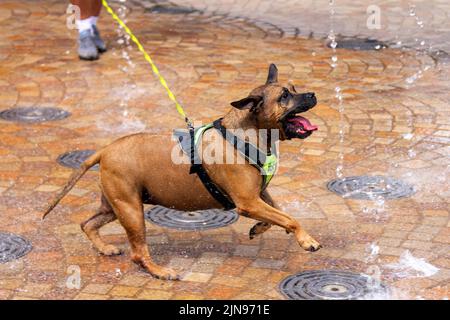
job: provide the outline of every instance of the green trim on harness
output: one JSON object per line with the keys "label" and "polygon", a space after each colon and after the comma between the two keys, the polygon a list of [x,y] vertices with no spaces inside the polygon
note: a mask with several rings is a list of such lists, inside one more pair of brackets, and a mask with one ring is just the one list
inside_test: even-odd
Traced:
{"label": "green trim on harness", "polygon": [[205,131],[212,128],[213,126],[212,122],[211,124],[206,125],[199,127],[195,129],[194,138],[195,147],[197,147],[199,142],[203,135]]}
{"label": "green trim on harness", "polygon": [[[267,155],[260,150],[252,144],[248,142],[243,142],[250,145],[254,148],[259,152],[265,155],[265,160],[262,166],[258,165],[257,159],[251,157],[253,154],[246,155],[244,150],[240,148],[236,148],[242,156],[247,159],[248,162],[255,167],[260,170],[263,177],[263,190],[266,189],[276,172],[278,167],[278,157],[274,154]],[[206,125],[196,128],[194,134],[194,141],[196,150],[205,132],[214,127],[214,122]]]}
{"label": "green trim on harness", "polygon": [[266,157],[266,160],[261,169],[263,170],[264,182],[264,189],[268,186],[274,175],[277,169],[278,164],[278,160],[276,156],[277,155],[271,154]]}
{"label": "green trim on harness", "polygon": [[258,169],[263,177],[262,187],[262,191],[266,189],[274,175],[277,169],[277,165],[278,163],[276,155],[277,154],[276,150],[275,145],[272,145],[268,154],[267,154],[252,144],[248,142],[243,140],[224,127],[221,123],[222,119],[217,119],[213,124],[214,128],[217,129],[226,140],[233,145],[236,150],[252,165]]}

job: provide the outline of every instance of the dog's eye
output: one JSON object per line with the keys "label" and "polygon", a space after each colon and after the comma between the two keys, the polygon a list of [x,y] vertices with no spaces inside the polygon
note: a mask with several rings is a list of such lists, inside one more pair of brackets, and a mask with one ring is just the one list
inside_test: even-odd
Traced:
{"label": "dog's eye", "polygon": [[288,90],[283,90],[283,92],[280,98],[281,103],[282,102],[286,102],[286,101],[290,96],[290,94]]}

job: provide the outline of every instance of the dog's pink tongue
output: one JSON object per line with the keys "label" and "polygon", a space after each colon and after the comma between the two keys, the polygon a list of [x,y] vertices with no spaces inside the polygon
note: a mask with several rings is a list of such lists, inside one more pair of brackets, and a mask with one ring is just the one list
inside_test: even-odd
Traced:
{"label": "dog's pink tongue", "polygon": [[292,122],[296,124],[301,124],[305,130],[310,131],[314,131],[318,130],[318,126],[311,124],[311,122],[309,120],[305,118],[300,116],[296,116],[296,117],[290,120],[290,122]]}

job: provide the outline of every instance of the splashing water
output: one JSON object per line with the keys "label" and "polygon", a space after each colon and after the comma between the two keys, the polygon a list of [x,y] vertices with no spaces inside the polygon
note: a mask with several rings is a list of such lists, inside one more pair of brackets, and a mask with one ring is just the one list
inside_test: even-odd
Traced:
{"label": "splashing water", "polygon": [[424,26],[424,24],[422,20],[417,16],[416,11],[416,5],[412,4],[409,4],[409,14],[410,16],[415,18],[416,22],[417,25],[421,28],[425,27]]}
{"label": "splashing water", "polygon": [[406,140],[410,140],[415,136],[411,133],[406,133],[408,134],[403,134],[403,138]]}
{"label": "splashing water", "polygon": [[334,0],[329,0],[330,12],[330,31],[328,35],[328,39],[330,40],[330,46],[333,50],[333,54],[331,58],[331,66],[333,69],[337,67],[337,64],[338,58],[336,54],[336,50],[337,46],[336,37],[334,29],[335,19],[335,6],[334,8],[335,3]]}
{"label": "splashing water", "polygon": [[360,300],[410,300],[411,298],[408,294],[408,293],[404,291],[397,288],[387,288],[379,286],[368,284],[369,289],[369,293],[368,293],[357,299]]}
{"label": "splashing water", "polygon": [[[345,123],[344,114],[345,110],[343,102],[343,96],[342,92],[341,87],[337,86],[335,88],[335,97],[338,102],[338,109],[340,117],[339,124],[339,139],[340,149],[338,159],[339,159],[339,163],[336,168],[336,175],[339,179],[343,177],[344,161],[344,153],[345,131]],[[332,69],[337,69],[339,60],[338,58],[336,49],[338,44],[336,40],[336,37],[334,29],[335,25],[335,0],[329,0],[330,26],[330,30],[328,36],[330,42],[329,46],[331,47],[332,51],[331,61],[330,66],[331,64]]]}
{"label": "splashing water", "polygon": [[[429,65],[422,65],[418,71],[412,75],[406,78],[405,81],[408,86],[413,85],[415,82],[423,77],[425,72],[429,70],[433,66]],[[419,38],[415,38],[414,40],[418,50],[416,54],[417,56],[432,52],[433,48],[431,44],[424,40],[420,40]],[[420,19],[416,12],[416,5],[412,4],[409,4],[409,16],[414,18],[416,25],[419,29],[423,29],[425,25],[422,19]],[[427,43],[429,47],[425,48],[425,46]]]}
{"label": "splashing water", "polygon": [[376,261],[374,260],[377,260],[380,250],[380,248],[375,242],[370,244],[366,247],[366,251],[368,252],[368,255],[366,259],[366,263],[372,263]]}
{"label": "splashing water", "polygon": [[414,257],[409,250],[407,250],[401,254],[401,255],[398,263],[390,264],[386,265],[387,268],[395,270],[399,273],[396,275],[402,278],[411,277],[428,277],[432,276],[437,273],[440,269],[432,265],[421,258]]}
{"label": "splashing water", "polygon": [[[119,69],[127,75],[124,79],[122,86],[123,90],[117,93],[120,97],[119,104],[121,111],[117,114],[110,114],[108,118],[113,119],[118,119],[122,122],[119,125],[108,123],[108,121],[97,121],[97,126],[101,129],[118,133],[129,133],[140,132],[146,129],[146,125],[136,117],[134,113],[129,110],[129,102],[132,97],[138,94],[135,89],[137,88],[136,84],[130,80],[128,76],[136,66],[131,58],[130,53],[133,49],[130,37],[119,24],[116,30],[118,38],[117,42],[120,46],[121,50],[119,55],[127,64],[119,66]],[[128,22],[127,17],[129,11],[126,5],[127,0],[120,0],[120,5],[117,10],[117,14],[120,19],[126,23]],[[118,56],[115,51],[113,55]]]}
{"label": "splashing water", "polygon": [[379,196],[373,196],[372,201],[373,199],[373,205],[369,206],[365,206],[362,208],[362,212],[366,215],[370,217],[376,222],[378,222],[383,221],[389,217],[389,213],[386,209],[386,203],[383,197]]}
{"label": "splashing water", "polygon": [[411,158],[415,158],[417,154],[416,153],[413,149],[409,149],[408,152],[408,157]]}
{"label": "splashing water", "polygon": [[339,143],[340,147],[338,159],[339,159],[339,164],[336,169],[336,175],[339,179],[343,177],[344,162],[344,153],[345,131],[345,123],[344,114],[345,110],[343,102],[343,95],[339,86],[338,85],[335,89],[335,96],[338,101],[338,109],[340,117],[339,122]]}
{"label": "splashing water", "polygon": [[380,248],[376,242],[374,242],[367,245],[366,250],[368,255],[364,261],[369,265],[365,272],[360,275],[367,278],[366,284],[368,291],[364,296],[358,298],[358,300],[406,300],[411,298],[408,292],[402,289],[402,290],[393,287],[389,287],[382,284],[382,272],[381,268],[377,265],[375,263],[379,262],[379,258]]}

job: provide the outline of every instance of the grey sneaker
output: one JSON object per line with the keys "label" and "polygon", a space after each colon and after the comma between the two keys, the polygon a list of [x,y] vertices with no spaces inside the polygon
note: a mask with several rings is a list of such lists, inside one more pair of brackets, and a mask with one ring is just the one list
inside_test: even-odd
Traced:
{"label": "grey sneaker", "polygon": [[101,39],[100,34],[98,28],[94,25],[92,26],[93,32],[93,39],[96,46],[99,52],[102,53],[106,51],[107,49],[105,44],[103,40]]}
{"label": "grey sneaker", "polygon": [[79,34],[79,41],[78,39],[79,45],[78,52],[80,59],[87,60],[95,60],[99,58],[99,54],[96,46],[93,39],[92,31],[90,30],[85,30]]}

